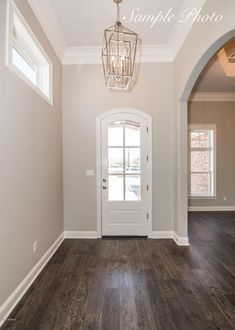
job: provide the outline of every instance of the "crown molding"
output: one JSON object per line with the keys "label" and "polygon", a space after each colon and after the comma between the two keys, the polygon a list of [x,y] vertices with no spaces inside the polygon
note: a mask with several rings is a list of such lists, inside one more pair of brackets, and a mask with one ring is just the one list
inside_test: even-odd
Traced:
{"label": "crown molding", "polygon": [[[95,47],[69,47],[65,53],[62,63],[64,65],[83,64],[101,64],[102,62],[101,55],[102,49],[99,45]],[[140,47],[138,52],[137,50],[136,61],[142,63],[166,62],[172,62],[173,58],[168,48],[164,45],[144,45]]]}
{"label": "crown molding", "polygon": [[205,102],[209,101],[214,102],[235,102],[235,92],[197,92],[191,95],[190,100],[192,102]]}
{"label": "crown molding", "polygon": [[102,60],[101,61],[101,56],[102,48],[98,46],[94,46],[90,47],[68,47],[64,55],[62,62],[63,65],[84,64],[100,64]]}
{"label": "crown molding", "polygon": [[145,63],[164,62],[173,62],[174,59],[170,50],[168,46],[166,45],[143,45],[140,47],[140,51],[141,52],[137,53],[137,62]]}
{"label": "crown molding", "polygon": [[[66,39],[55,13],[51,2],[47,0],[27,0],[43,29],[61,62],[65,65],[80,64],[101,64],[101,46],[81,47],[69,47],[66,41]],[[145,63],[164,62],[173,62],[194,24],[195,23],[182,23],[178,21],[175,24],[171,34],[166,44],[158,45],[142,45],[139,52],[137,52],[137,62]],[[202,8],[207,0],[185,0],[181,10],[181,14],[186,8],[193,7]]]}
{"label": "crown molding", "polygon": [[55,52],[61,62],[62,62],[65,52],[68,47],[67,43],[53,8],[51,2],[47,0],[27,0],[33,11],[41,26],[45,33]]}

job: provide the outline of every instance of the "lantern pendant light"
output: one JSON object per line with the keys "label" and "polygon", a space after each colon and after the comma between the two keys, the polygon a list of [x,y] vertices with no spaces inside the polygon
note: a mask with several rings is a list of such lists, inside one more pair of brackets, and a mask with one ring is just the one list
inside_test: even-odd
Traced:
{"label": "lantern pendant light", "polygon": [[130,84],[133,79],[134,70],[136,54],[138,38],[138,34],[124,27],[120,21],[120,11],[119,4],[124,0],[113,0],[117,6],[117,20],[115,25],[109,28],[105,29],[104,36],[104,47],[102,53],[102,57],[105,79],[106,84],[108,88],[112,89],[123,90],[127,90],[130,88]]}

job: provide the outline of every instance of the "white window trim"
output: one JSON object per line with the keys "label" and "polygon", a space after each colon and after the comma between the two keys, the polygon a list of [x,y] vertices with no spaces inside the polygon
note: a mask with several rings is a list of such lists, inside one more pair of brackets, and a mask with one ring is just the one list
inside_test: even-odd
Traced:
{"label": "white window trim", "polygon": [[[39,42],[38,39],[32,31],[28,24],[21,13],[17,6],[13,0],[7,0],[7,8],[6,31],[6,66],[17,76],[29,86],[47,102],[53,107],[53,65],[50,59],[45,51]],[[15,12],[33,39],[35,43],[46,59],[49,64],[49,68],[50,72],[49,76],[50,80],[49,84],[50,88],[50,96],[48,97],[41,91],[39,87],[35,85],[12,63],[12,50],[13,42],[12,38],[13,32],[13,15]]]}
{"label": "white window trim", "polygon": [[[204,200],[202,199],[209,200],[209,199],[213,200],[217,199],[217,125],[215,124],[190,124],[188,127],[188,165],[189,170],[188,191],[188,198],[194,200],[192,199],[199,200]],[[191,145],[190,134],[191,130],[213,130],[214,132],[214,169],[213,176],[214,188],[213,195],[207,195],[209,194],[201,195],[191,195]]]}

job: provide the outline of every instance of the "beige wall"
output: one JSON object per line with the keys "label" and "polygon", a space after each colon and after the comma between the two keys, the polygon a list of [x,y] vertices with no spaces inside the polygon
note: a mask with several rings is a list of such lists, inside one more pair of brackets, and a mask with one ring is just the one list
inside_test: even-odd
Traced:
{"label": "beige wall", "polygon": [[63,74],[64,116],[63,124],[64,144],[64,215],[65,231],[96,231],[96,177],[85,177],[85,169],[96,169],[96,115],[111,109],[122,107],[127,107],[141,110],[152,116],[153,122],[153,229],[161,231],[172,230],[173,224],[173,110],[172,106],[173,80],[172,64],[160,63],[156,64],[141,64],[138,82],[130,93],[110,91],[105,85],[101,65],[91,65],[65,66]]}
{"label": "beige wall", "polygon": [[[62,83],[62,68],[42,30],[34,16],[26,0],[17,0],[16,2],[30,26],[53,62],[54,70],[54,106],[52,107],[45,101],[32,89],[8,69],[5,65],[4,47],[5,39],[6,0],[0,0],[0,136],[0,264],[0,307],[56,239],[63,232],[62,167],[62,95],[61,91]],[[38,243],[38,251],[33,255],[32,246],[36,239]]]}
{"label": "beige wall", "polygon": [[[217,156],[216,162],[217,172],[216,170],[217,195],[216,199],[189,199],[189,206],[235,206],[235,132],[234,126],[235,120],[235,102],[191,102],[189,108],[189,124],[216,124],[217,128],[216,145],[216,152]],[[226,201],[224,201],[224,197],[228,197]]]}

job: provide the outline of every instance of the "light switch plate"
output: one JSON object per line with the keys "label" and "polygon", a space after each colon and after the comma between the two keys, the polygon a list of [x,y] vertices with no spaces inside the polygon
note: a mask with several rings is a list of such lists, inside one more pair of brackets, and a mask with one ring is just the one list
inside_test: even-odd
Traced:
{"label": "light switch plate", "polygon": [[93,170],[86,170],[86,176],[91,177],[91,176],[95,176],[95,171]]}

